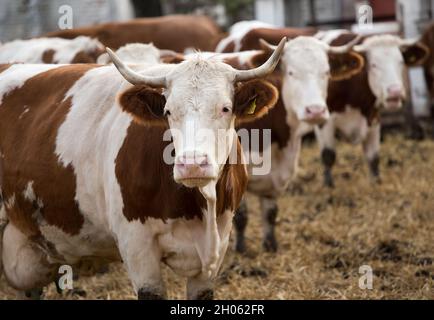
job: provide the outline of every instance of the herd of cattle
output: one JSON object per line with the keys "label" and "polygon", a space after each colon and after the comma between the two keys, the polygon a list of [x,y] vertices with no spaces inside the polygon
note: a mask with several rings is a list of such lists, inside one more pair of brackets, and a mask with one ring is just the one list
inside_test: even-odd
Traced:
{"label": "herd of cattle", "polygon": [[[326,185],[333,187],[332,168],[335,162],[335,140],[337,131],[350,142],[362,145],[373,179],[379,179],[380,109],[399,109],[407,97],[406,67],[424,65],[428,86],[434,96],[434,33],[434,24],[420,40],[403,39],[395,35],[361,36],[346,30],[317,31],[313,29],[281,28],[255,21],[237,22],[226,35],[207,17],[167,16],[55,32],[40,38],[14,41],[0,45],[0,196],[0,269],[11,286],[31,297],[37,297],[44,286],[57,279],[59,266],[66,264],[123,262],[139,299],[160,299],[166,296],[160,263],[165,263],[178,274],[187,278],[187,296],[191,299],[209,299],[213,297],[213,284],[226,252],[233,223],[236,231],[235,249],[240,253],[246,249],[244,234],[248,219],[243,193],[247,190],[259,197],[262,214],[264,250],[275,252],[278,246],[274,230],[278,210],[277,201],[297,173],[302,136],[314,129],[320,146]],[[271,131],[270,143],[244,150],[235,130]],[[250,154],[260,154],[271,153],[271,171],[263,175],[253,175],[254,165],[242,161]],[[173,140],[173,164],[165,162],[167,149]],[[166,138],[167,128],[181,134]],[[202,129],[213,132],[205,137],[196,133]],[[228,161],[233,149],[238,161]]]}

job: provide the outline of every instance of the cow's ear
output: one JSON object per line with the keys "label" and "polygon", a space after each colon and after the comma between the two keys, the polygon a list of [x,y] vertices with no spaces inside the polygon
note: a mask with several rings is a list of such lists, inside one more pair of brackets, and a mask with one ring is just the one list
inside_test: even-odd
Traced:
{"label": "cow's ear", "polygon": [[119,99],[119,104],[124,111],[130,114],[137,123],[147,125],[152,125],[167,126],[167,119],[164,115],[164,108],[167,101],[159,89],[155,89],[148,86],[135,86],[120,94]]}
{"label": "cow's ear", "polygon": [[340,54],[328,53],[329,58],[330,72],[330,79],[334,81],[339,81],[343,80],[348,79],[357,74],[362,70],[364,66],[365,60],[362,55],[353,51],[351,51],[344,53]]}
{"label": "cow's ear", "polygon": [[430,53],[430,49],[426,46],[419,42],[417,42],[411,45],[402,46],[401,49],[406,65],[410,67],[415,66],[417,66],[423,64],[428,57]]}
{"label": "cow's ear", "polygon": [[243,123],[252,121],[263,116],[268,113],[269,110],[274,107],[278,100],[279,94],[275,86],[264,80],[256,79],[243,83],[239,83],[235,91],[233,110],[237,118],[237,123]]}

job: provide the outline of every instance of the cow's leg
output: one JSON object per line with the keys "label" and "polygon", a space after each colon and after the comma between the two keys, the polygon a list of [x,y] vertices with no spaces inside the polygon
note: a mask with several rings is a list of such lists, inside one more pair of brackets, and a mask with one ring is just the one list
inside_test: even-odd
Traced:
{"label": "cow's leg", "polygon": [[369,128],[367,136],[363,142],[364,153],[369,165],[371,175],[374,179],[374,181],[378,182],[382,181],[380,179],[379,164],[380,140],[381,128],[379,123],[375,123]]}
{"label": "cow's leg", "polygon": [[335,129],[333,121],[329,119],[322,127],[316,126],[315,129],[315,133],[320,147],[321,153],[321,157],[324,168],[324,184],[328,187],[334,187],[334,183],[332,173],[332,168],[334,165],[336,160],[335,143]]}
{"label": "cow's leg", "polygon": [[161,255],[155,235],[149,226],[138,221],[133,221],[124,224],[117,232],[118,244],[120,253],[130,279],[137,294],[139,300],[157,300],[166,299],[166,290],[161,273]]}
{"label": "cow's leg", "polygon": [[236,252],[240,253],[244,253],[246,251],[245,238],[245,230],[248,223],[248,211],[247,205],[244,199],[243,199],[240,204],[234,216],[234,224],[236,233],[235,248]]}
{"label": "cow's leg", "polygon": [[41,299],[42,288],[49,284],[54,278],[56,273],[56,265],[48,263],[46,256],[43,252],[11,223],[9,223],[4,230],[3,241],[3,249],[2,258],[5,276],[10,285],[16,289],[23,292],[22,298],[33,299]]}
{"label": "cow's leg", "polygon": [[200,276],[188,278],[187,283],[187,298],[190,300],[214,300],[214,288],[213,290],[214,283],[213,279],[207,278],[200,275]]}
{"label": "cow's leg", "polygon": [[275,235],[275,227],[278,210],[277,202],[275,198],[260,197],[260,200],[262,216],[263,236],[263,247],[265,251],[270,252],[277,252],[277,241]]}

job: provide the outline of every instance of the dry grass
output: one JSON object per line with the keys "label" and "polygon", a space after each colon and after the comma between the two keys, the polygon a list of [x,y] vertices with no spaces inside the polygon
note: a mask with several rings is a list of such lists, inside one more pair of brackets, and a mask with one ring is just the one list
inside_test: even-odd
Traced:
{"label": "dry grass", "polygon": [[[321,166],[316,146],[308,146],[303,149],[302,166],[312,178],[297,184],[288,195],[279,201],[278,236],[280,243],[279,253],[275,255],[263,253],[261,249],[261,237],[257,199],[248,195],[251,221],[247,233],[249,250],[245,256],[239,256],[229,250],[218,281],[216,296],[221,299],[434,299],[434,141],[426,141],[418,143],[399,137],[387,137],[383,147],[381,167],[384,181],[381,185],[374,185],[370,183],[360,149],[343,144],[338,147],[338,163],[334,172],[336,188],[330,191],[322,186]],[[46,299],[135,299],[130,284],[121,264],[110,266],[111,273],[80,279],[74,284],[79,290],[61,295],[57,294],[53,285],[47,289]],[[170,298],[184,298],[184,281],[166,269],[166,276]],[[358,286],[360,265],[370,265],[374,271],[373,290],[361,290]],[[0,299],[15,298],[15,293],[6,287],[4,280],[0,280]]]}

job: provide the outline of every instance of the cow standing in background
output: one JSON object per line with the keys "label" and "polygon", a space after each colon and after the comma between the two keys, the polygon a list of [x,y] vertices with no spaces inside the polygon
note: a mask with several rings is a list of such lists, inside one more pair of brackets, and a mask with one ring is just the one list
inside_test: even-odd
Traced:
{"label": "cow standing in background", "polygon": [[[315,127],[316,135],[320,145],[322,161],[325,167],[324,176],[325,184],[331,188],[334,184],[331,171],[336,159],[335,146],[335,136],[337,131],[342,134],[345,139],[354,144],[362,144],[365,156],[369,164],[371,174],[375,180],[379,180],[380,128],[380,108],[387,110],[400,110],[406,97],[405,75],[406,66],[414,66],[422,64],[430,51],[422,43],[412,40],[404,40],[394,35],[375,35],[361,39],[359,45],[355,46],[354,50],[364,55],[366,62],[362,72],[350,79],[330,84],[327,103],[331,112],[331,117],[324,125]],[[327,38],[330,45],[342,45],[353,40],[357,35],[348,31],[336,32],[330,31],[334,36],[330,38],[326,32],[321,33],[320,38]]]}
{"label": "cow standing in background", "polygon": [[316,33],[316,29],[312,28],[279,28],[273,25],[259,21],[242,21],[233,25],[230,30],[228,35],[220,41],[216,47],[215,51],[223,53],[236,52],[261,49],[260,39],[262,39],[273,45],[277,45],[281,38],[285,37],[288,39],[292,39],[298,36],[312,36]]}
{"label": "cow standing in background", "polygon": [[[289,184],[297,171],[298,163],[301,147],[301,139],[307,127],[326,121],[329,116],[326,101],[328,84],[330,80],[335,81],[348,78],[359,72],[364,64],[362,56],[350,51],[352,43],[339,47],[330,46],[312,37],[301,36],[287,42],[281,62],[281,69],[266,78],[279,89],[279,99],[275,107],[267,115],[255,121],[238,125],[237,129],[249,131],[258,130],[260,139],[266,130],[271,130],[271,145],[259,144],[259,148],[250,150],[252,158],[258,158],[254,154],[259,154],[264,159],[264,152],[271,152],[270,172],[264,175],[254,175],[255,165],[249,165],[249,181],[247,189],[260,198],[263,229],[263,246],[266,251],[275,252],[277,248],[277,242],[275,236],[275,227],[278,210],[277,203],[278,197],[285,193]],[[234,220],[236,232],[236,251],[244,252],[246,248],[244,236],[248,221],[248,209],[244,200],[236,214]],[[250,65],[257,63],[267,55],[254,51],[238,53],[244,62]],[[269,54],[276,48],[262,41],[263,49]],[[227,53],[224,57],[229,61]],[[232,60],[238,64],[240,60]]]}
{"label": "cow standing in background", "polygon": [[117,49],[129,43],[153,43],[157,48],[173,50],[179,52],[184,52],[185,49],[190,48],[207,51],[213,51],[216,45],[221,38],[222,32],[212,19],[204,16],[174,15],[161,17],[136,19],[125,22],[112,22],[104,24],[67,30],[62,30],[49,33],[44,36],[72,39],[82,35],[92,37],[97,39],[106,46],[113,49]]}
{"label": "cow standing in background", "polygon": [[434,23],[431,23],[426,29],[421,38],[421,42],[430,49],[430,53],[423,66],[424,68],[424,73],[428,91],[429,91],[431,107],[431,115],[433,123],[432,124],[432,134],[434,137]]}
{"label": "cow standing in background", "polygon": [[[160,49],[156,48],[152,43],[150,44],[133,43],[123,46],[117,50],[116,49],[116,54],[124,63],[129,64],[148,64],[171,63],[180,62],[184,60],[182,55],[170,50]],[[100,64],[107,64],[111,63],[111,59],[108,53],[104,53],[98,58],[97,63]]]}
{"label": "cow standing in background", "polygon": [[[0,174],[2,205],[0,220],[3,234],[0,238],[1,264],[8,282],[18,290],[33,292],[53,281],[61,264],[75,265],[81,261],[123,261],[139,299],[158,299],[166,296],[160,263],[165,263],[179,275],[187,277],[187,296],[192,299],[205,299],[213,297],[213,283],[221,264],[228,245],[234,210],[238,207],[247,182],[247,172],[242,157],[242,150],[234,130],[235,121],[251,121],[267,112],[277,101],[277,89],[267,82],[257,79],[273,72],[280,58],[284,45],[284,40],[265,64],[255,69],[239,71],[222,62],[197,58],[178,64],[143,65],[141,71],[133,71],[109,50],[111,57],[118,70],[114,66],[80,65],[0,65]],[[257,106],[252,113],[249,106],[254,98]],[[228,159],[230,152],[236,159]],[[175,155],[171,165],[173,150]]]}
{"label": "cow standing in background", "polygon": [[0,63],[35,63],[58,64],[95,63],[100,55],[104,52],[104,46],[97,40],[85,36],[81,36],[71,40],[59,38],[40,38],[25,40],[16,40],[6,43],[0,44]]}

